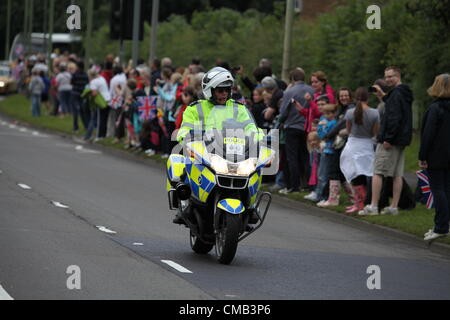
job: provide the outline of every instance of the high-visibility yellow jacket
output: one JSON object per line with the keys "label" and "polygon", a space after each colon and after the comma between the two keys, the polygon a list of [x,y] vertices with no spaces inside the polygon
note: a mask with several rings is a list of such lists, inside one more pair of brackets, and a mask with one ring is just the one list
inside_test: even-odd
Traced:
{"label": "high-visibility yellow jacket", "polygon": [[184,112],[181,126],[177,136],[177,141],[181,143],[189,132],[192,130],[206,130],[215,129],[222,130],[224,126],[228,129],[229,127],[226,123],[226,121],[235,121],[240,127],[244,129],[245,133],[249,135],[253,132],[256,134],[255,138],[260,141],[264,136],[263,132],[256,125],[247,107],[231,99],[229,99],[224,106],[216,106],[208,100],[200,100],[188,106]]}

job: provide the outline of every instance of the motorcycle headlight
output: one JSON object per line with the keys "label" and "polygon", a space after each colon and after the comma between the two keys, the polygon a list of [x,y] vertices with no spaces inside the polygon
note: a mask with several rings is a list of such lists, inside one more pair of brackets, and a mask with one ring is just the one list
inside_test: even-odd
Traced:
{"label": "motorcycle headlight", "polygon": [[228,162],[224,159],[219,156],[215,155],[211,156],[211,167],[216,173],[223,174],[227,174],[229,173],[228,166]]}
{"label": "motorcycle headlight", "polygon": [[256,167],[257,159],[255,158],[251,158],[247,160],[240,163],[239,164],[237,171],[237,174],[240,175],[249,175],[255,171]]}
{"label": "motorcycle headlight", "polygon": [[1,81],[0,82],[0,87],[3,87],[7,84],[5,82]]}

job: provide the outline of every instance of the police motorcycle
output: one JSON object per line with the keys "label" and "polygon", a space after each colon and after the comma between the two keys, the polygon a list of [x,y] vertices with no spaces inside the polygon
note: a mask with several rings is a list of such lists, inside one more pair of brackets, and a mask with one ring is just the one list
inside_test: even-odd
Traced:
{"label": "police motorcycle", "polygon": [[[190,229],[190,246],[195,253],[202,254],[208,254],[214,246],[218,262],[229,265],[235,256],[239,243],[260,228],[264,222],[270,206],[272,198],[270,193],[261,191],[263,168],[270,166],[275,159],[275,152],[267,141],[258,137],[258,133],[246,131],[235,119],[228,119],[210,127],[205,130],[193,130],[186,138],[183,144],[183,154],[173,154],[169,157],[167,165],[167,186],[170,210],[177,210],[177,216],[181,218],[185,226]],[[213,110],[210,119],[220,119],[220,115],[215,115]],[[220,110],[221,106],[215,106],[214,110]],[[253,118],[249,112],[249,119],[254,122]]]}

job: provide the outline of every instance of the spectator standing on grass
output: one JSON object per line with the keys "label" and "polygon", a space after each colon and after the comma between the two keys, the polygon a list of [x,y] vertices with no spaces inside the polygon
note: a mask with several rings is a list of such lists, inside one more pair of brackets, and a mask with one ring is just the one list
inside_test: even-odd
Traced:
{"label": "spectator standing on grass", "polygon": [[401,82],[401,70],[396,67],[389,67],[385,69],[385,81],[391,90],[386,94],[379,85],[374,85],[378,93],[382,98],[385,103],[385,111],[381,120],[380,131],[377,137],[378,143],[375,156],[374,173],[372,181],[372,197],[371,204],[364,207],[364,210],[359,211],[359,215],[378,215],[379,211],[378,204],[383,182],[383,177],[393,177],[393,196],[391,204],[380,213],[398,215],[398,205],[400,198],[403,182],[405,157],[404,148],[411,144],[412,136],[412,110],[413,94],[409,87]]}
{"label": "spectator standing on grass", "polygon": [[[311,167],[313,166],[314,158],[315,157],[314,152],[319,153],[319,157],[316,160],[316,172],[310,172],[310,179],[311,181],[311,176],[317,173],[317,180],[315,184],[308,183],[310,186],[314,185],[315,187],[313,191],[309,194],[304,197],[307,200],[314,202],[327,201],[328,194],[325,189],[328,183],[329,179],[329,166],[324,160],[322,166],[320,161],[325,155],[323,150],[314,151],[314,148],[309,148],[310,156],[310,163]],[[327,96],[323,95],[317,99],[317,105],[319,110],[322,115],[323,112],[323,108],[329,104],[329,100]],[[295,106],[301,114],[304,109],[299,102],[295,102]],[[317,128],[314,130],[314,124],[310,133],[317,131]],[[317,123],[324,119],[323,117],[320,119],[316,119]],[[334,130],[334,127],[329,129]],[[328,158],[327,161],[331,161]]]}
{"label": "spectator standing on grass", "polygon": [[313,88],[304,83],[305,77],[305,72],[301,68],[297,68],[290,72],[290,79],[293,85],[284,92],[283,99],[280,110],[281,120],[284,124],[287,162],[287,174],[283,175],[286,181],[286,188],[279,191],[280,193],[287,194],[300,191],[301,180],[307,187],[309,161],[309,157],[307,147],[307,137],[305,129],[305,117],[298,112],[293,102],[294,99],[304,106],[306,102],[305,96],[308,94],[313,97],[314,93]]}
{"label": "spectator standing on grass", "polygon": [[[333,139],[326,139],[326,135],[337,125],[336,115],[337,111],[336,105],[332,104],[328,104],[322,107],[323,116],[320,119],[317,130],[318,135],[322,140],[322,154],[319,167],[319,176],[323,168],[326,173],[323,177],[320,177],[322,186],[328,182],[329,184],[329,195],[327,200],[324,199],[316,204],[321,207],[335,206],[339,205],[340,193],[340,181],[335,179],[330,173],[333,169],[334,163],[333,163],[336,151],[333,147]],[[321,196],[319,192],[317,196]]]}
{"label": "spectator standing on grass", "polygon": [[352,184],[354,190],[355,204],[347,209],[346,213],[350,214],[358,212],[364,209],[364,202],[366,197],[368,177],[373,176],[374,151],[372,138],[378,134],[380,122],[379,111],[368,106],[369,94],[367,88],[359,88],[355,94],[357,104],[356,108],[351,109],[345,114],[346,128],[349,133],[349,137],[345,147],[340,157],[340,166],[347,181]]}
{"label": "spectator standing on grass", "polygon": [[45,85],[42,79],[39,74],[39,70],[33,70],[31,80],[29,84],[29,89],[28,87],[31,97],[31,106],[32,116],[35,117],[40,117],[40,109],[42,92],[45,90]]}
{"label": "spectator standing on grass", "polygon": [[45,85],[45,88],[43,92],[42,93],[41,99],[43,104],[44,104],[47,114],[50,115],[51,111],[51,106],[49,101],[49,97],[50,89],[51,85],[50,80],[46,73],[43,72],[45,71],[40,71],[40,76],[43,81]]}
{"label": "spectator standing on grass", "polygon": [[447,72],[436,77],[433,85],[428,91],[429,95],[436,99],[429,107],[424,116],[421,134],[421,141],[419,155],[419,167],[423,170],[427,170],[430,178],[431,191],[433,195],[435,209],[434,228],[429,230],[424,236],[424,240],[429,241],[448,235],[449,231],[450,211],[450,126],[448,125],[450,122],[450,76]]}
{"label": "spectator standing on grass", "polygon": [[114,139],[113,143],[117,143],[123,138],[125,134],[124,129],[124,117],[122,116],[123,108],[122,110],[124,92],[127,85],[127,79],[122,67],[118,65],[113,68],[113,77],[110,83],[111,109],[108,120],[108,130],[113,130]]}
{"label": "spectator standing on grass", "polygon": [[100,139],[105,137],[106,133],[106,123],[105,114],[109,104],[111,99],[110,94],[106,80],[101,76],[94,66],[89,72],[90,81],[89,86],[91,92],[91,96],[95,99],[96,95],[101,95],[105,103],[103,106],[97,105],[96,111],[95,120],[93,118],[89,127],[89,138],[92,133],[94,126],[93,121],[97,121],[96,128],[97,126],[97,135],[96,140]]}
{"label": "spectator standing on grass", "polygon": [[58,99],[60,103],[61,113],[61,117],[65,117],[71,113],[71,106],[70,104],[72,88],[71,81],[72,76],[67,70],[67,65],[63,63],[59,65],[59,73],[56,77],[56,83],[58,94]]}
{"label": "spectator standing on grass", "polygon": [[87,74],[84,70],[84,63],[81,61],[77,62],[77,67],[76,71],[72,75],[71,81],[72,89],[71,96],[71,100],[73,119],[73,131],[76,132],[79,130],[78,119],[78,115],[80,115],[81,120],[85,129],[87,129],[89,123],[89,119],[87,110],[82,98],[81,99],[81,95],[86,86],[90,82]]}

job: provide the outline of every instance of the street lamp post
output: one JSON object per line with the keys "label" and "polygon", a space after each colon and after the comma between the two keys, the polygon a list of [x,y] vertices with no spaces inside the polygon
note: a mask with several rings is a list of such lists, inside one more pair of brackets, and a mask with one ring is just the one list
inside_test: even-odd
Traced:
{"label": "street lamp post", "polygon": [[295,6],[294,0],[287,0],[286,15],[285,29],[284,44],[283,60],[282,73],[282,79],[287,82],[289,81],[289,73],[291,56],[292,40],[292,33],[294,14],[294,4]]}
{"label": "street lamp post", "polygon": [[91,53],[90,47],[92,39],[93,18],[94,3],[93,0],[88,0],[88,4],[87,25],[86,39],[85,50],[85,69],[88,70],[91,56],[90,57]]}
{"label": "street lamp post", "polygon": [[156,56],[157,36],[158,21],[159,15],[159,5],[160,1],[158,0],[153,0],[152,5],[152,16],[151,35],[150,52],[149,59],[150,65],[155,60]]}
{"label": "street lamp post", "polygon": [[11,0],[8,0],[7,5],[7,17],[6,36],[5,55],[5,60],[8,60],[9,50],[10,52],[10,41],[11,23]]}
{"label": "street lamp post", "polygon": [[47,50],[47,58],[49,70],[52,71],[52,64],[51,57],[53,45],[52,37],[53,39],[54,19],[54,14],[55,0],[49,0],[50,2],[50,6],[48,16],[48,29]]}
{"label": "street lamp post", "polygon": [[133,22],[133,35],[132,54],[133,66],[136,67],[139,54],[139,31],[141,12],[141,0],[134,0]]}

